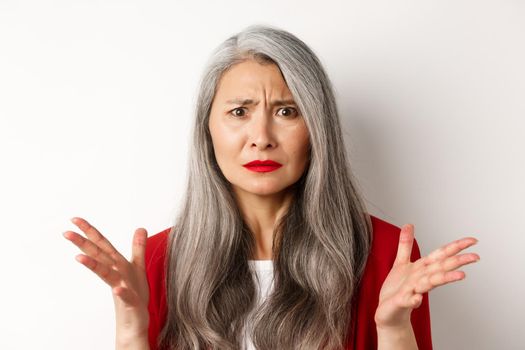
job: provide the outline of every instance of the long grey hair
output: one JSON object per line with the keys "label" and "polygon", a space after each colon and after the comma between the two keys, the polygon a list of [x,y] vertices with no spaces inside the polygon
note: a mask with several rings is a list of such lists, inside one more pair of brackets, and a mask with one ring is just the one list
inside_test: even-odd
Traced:
{"label": "long grey hair", "polygon": [[[170,234],[167,257],[167,319],[159,337],[161,349],[242,349],[244,333],[248,328],[256,349],[342,349],[348,340],[353,299],[368,256],[372,238],[371,222],[354,181],[348,164],[336,105],[331,84],[318,58],[306,44],[289,32],[271,26],[253,25],[226,40],[214,51],[201,78],[196,107],[186,192],[183,203]],[[262,64],[277,64],[309,129],[309,163],[301,178],[288,189],[295,194],[288,210],[279,221],[273,237],[274,289],[265,301],[257,307],[254,273],[248,262],[254,250],[255,238],[245,222],[232,193],[231,185],[223,175],[215,158],[208,123],[212,103],[219,80],[226,70],[247,59],[253,59]],[[251,327],[246,327],[247,316],[254,309]]]}

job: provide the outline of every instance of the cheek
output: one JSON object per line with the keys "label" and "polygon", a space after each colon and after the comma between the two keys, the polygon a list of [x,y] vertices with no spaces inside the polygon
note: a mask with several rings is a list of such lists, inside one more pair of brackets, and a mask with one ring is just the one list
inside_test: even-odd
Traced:
{"label": "cheek", "polygon": [[294,148],[296,156],[297,157],[302,161],[304,161],[307,157],[308,159],[309,140],[309,136],[306,130],[301,131],[303,132],[297,134],[293,139],[295,141],[294,144]]}
{"label": "cheek", "polygon": [[225,138],[221,137],[222,136],[215,135],[213,139],[214,152],[217,160],[220,161],[228,158],[229,148]]}
{"label": "cheek", "polygon": [[227,137],[223,128],[212,120],[211,118],[209,125],[209,129],[214,149],[217,153],[224,148],[225,148],[225,140],[227,140]]}
{"label": "cheek", "polygon": [[209,132],[211,133],[215,156],[218,161],[224,164],[230,162],[235,155],[238,148],[238,144],[237,139],[231,132],[224,128],[214,128]]}
{"label": "cheek", "polygon": [[307,162],[308,158],[309,158],[308,149],[308,145],[303,145],[305,146],[301,148],[301,155],[300,155],[302,163],[303,162]]}
{"label": "cheek", "polygon": [[289,145],[289,150],[290,148],[293,160],[293,161],[297,166],[301,165],[307,162],[308,158],[308,144],[307,140],[294,140],[295,141],[294,143]]}

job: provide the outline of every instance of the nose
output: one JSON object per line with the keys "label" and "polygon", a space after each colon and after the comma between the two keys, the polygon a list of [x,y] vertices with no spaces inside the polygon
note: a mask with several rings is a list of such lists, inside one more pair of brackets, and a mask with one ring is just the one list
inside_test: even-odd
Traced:
{"label": "nose", "polygon": [[250,135],[251,139],[252,145],[256,147],[260,150],[263,150],[267,148],[276,148],[276,142],[274,133],[273,128],[273,120],[270,112],[263,111],[262,113],[257,113],[253,119],[252,125],[250,125],[251,131]]}

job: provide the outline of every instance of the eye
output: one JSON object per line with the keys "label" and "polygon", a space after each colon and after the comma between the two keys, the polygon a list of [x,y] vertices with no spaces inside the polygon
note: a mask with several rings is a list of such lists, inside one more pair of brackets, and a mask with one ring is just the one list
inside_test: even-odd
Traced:
{"label": "eye", "polygon": [[298,112],[295,108],[289,107],[283,107],[285,108],[280,108],[279,111],[284,111],[284,113],[280,115],[282,115],[286,117],[292,117],[298,114]]}
{"label": "eye", "polygon": [[245,109],[247,109],[243,107],[239,107],[230,111],[230,114],[236,117],[241,117],[245,115]]}

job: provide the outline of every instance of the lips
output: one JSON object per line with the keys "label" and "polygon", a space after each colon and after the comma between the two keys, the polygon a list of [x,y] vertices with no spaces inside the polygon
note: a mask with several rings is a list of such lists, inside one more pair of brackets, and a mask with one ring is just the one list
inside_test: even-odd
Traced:
{"label": "lips", "polygon": [[271,160],[254,160],[254,161],[244,164],[243,166],[252,171],[261,172],[270,172],[276,170],[282,166],[283,165],[279,163]]}

